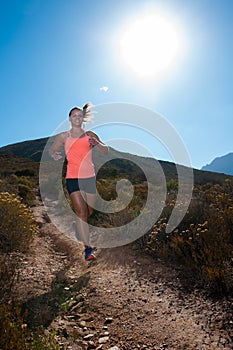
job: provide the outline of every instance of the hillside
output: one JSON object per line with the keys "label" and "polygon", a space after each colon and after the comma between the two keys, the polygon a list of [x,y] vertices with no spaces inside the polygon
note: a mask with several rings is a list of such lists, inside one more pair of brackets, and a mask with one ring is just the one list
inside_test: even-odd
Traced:
{"label": "hillside", "polygon": [[229,153],[229,154],[219,157],[215,158],[211,163],[206,165],[207,166],[202,167],[202,170],[214,172],[227,174],[229,175],[233,175],[233,153]]}
{"label": "hillside", "polygon": [[169,266],[159,259],[154,259],[142,253],[136,244],[110,249],[96,250],[97,261],[86,263],[82,258],[82,247],[77,242],[61,234],[49,221],[44,209],[39,201],[33,211],[41,228],[40,233],[33,244],[31,250],[23,257],[19,268],[20,276],[14,290],[14,296],[16,301],[29,311],[26,321],[29,326],[43,327],[55,335],[55,339],[59,344],[59,349],[86,350],[132,350],[137,349],[158,350],[165,349],[174,350],[213,349],[231,349],[233,344],[232,335],[232,311],[231,307],[232,297],[225,300],[212,300],[206,297],[206,292],[195,289],[188,290],[193,283],[191,275],[185,275],[182,268]]}
{"label": "hillside", "polygon": [[[143,175],[140,169],[134,164],[139,164],[150,173],[152,168],[157,168],[157,160],[151,158],[138,156],[128,153],[118,151],[110,147],[109,155],[107,157],[98,152],[94,152],[94,163],[98,168],[98,164],[106,163],[98,176],[111,176],[124,174],[129,176],[143,178]],[[36,162],[40,162],[44,149],[48,141],[48,138],[40,138],[42,139],[30,140],[9,145],[0,148],[0,155],[7,155],[21,157],[30,159]],[[227,175],[211,172],[206,169],[201,170],[193,169],[194,175],[194,180],[196,184],[213,183],[222,183],[227,177]],[[177,179],[177,171],[175,163],[160,160],[158,161],[162,168],[166,177],[166,180]],[[159,168],[158,170],[158,176],[160,176]]]}
{"label": "hillside", "polygon": [[26,141],[8,145],[0,148],[0,154],[5,154],[12,155],[20,157],[28,158],[38,162],[41,160],[42,153],[45,146],[48,140],[48,138],[40,138],[42,139],[30,140]]}
{"label": "hillside", "polygon": [[[193,197],[189,210],[177,229],[169,235],[164,231],[174,205],[175,190],[171,185],[177,181],[170,181],[170,192],[168,187],[167,203],[162,216],[144,236],[130,244],[114,248],[96,249],[97,261],[86,263],[83,258],[83,247],[73,236],[71,221],[66,224],[70,229],[69,234],[59,231],[53,224],[41,201],[38,189],[38,175],[39,161],[34,158],[42,153],[46,139],[11,145],[9,153],[6,147],[0,157],[0,212],[1,216],[0,239],[0,348],[10,350],[33,350],[37,349],[50,350],[133,350],[140,349],[155,350],[232,349],[233,343],[232,303],[233,281],[232,248],[233,206],[233,178],[222,174],[194,170],[196,186],[194,186]],[[144,181],[142,172],[136,165],[139,161],[149,172],[155,160],[119,152],[112,148],[107,163],[99,170],[99,193],[108,200],[115,198],[115,180],[120,175],[125,176],[134,181],[134,196],[130,204],[122,211],[112,214],[95,213],[90,219],[98,231],[98,225],[110,228],[115,225],[124,224],[134,219],[143,207],[147,193],[147,185]],[[31,232],[33,226],[24,223],[28,216],[25,206],[17,215],[17,206],[12,205],[15,200],[14,196],[5,197],[4,191],[19,195],[26,204],[30,206],[39,228],[27,251],[5,251],[7,234],[14,234],[12,241],[27,245],[31,242],[22,235]],[[172,163],[160,161],[166,175],[167,180],[176,179],[176,166]],[[95,164],[101,164],[102,155],[94,153]],[[51,198],[50,205],[57,208],[57,201]],[[24,154],[27,158],[15,156],[12,151]],[[17,308],[11,310],[11,300]],[[58,212],[64,220],[68,218]],[[51,159],[50,165],[54,168],[54,163]]]}

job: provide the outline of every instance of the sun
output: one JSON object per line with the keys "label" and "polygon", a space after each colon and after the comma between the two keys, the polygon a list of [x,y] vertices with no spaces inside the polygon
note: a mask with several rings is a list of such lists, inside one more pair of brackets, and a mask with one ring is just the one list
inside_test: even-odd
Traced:
{"label": "sun", "polygon": [[155,14],[150,14],[142,17],[129,24],[122,34],[120,42],[120,47],[122,56],[127,65],[136,73],[141,76],[153,76],[165,70],[173,64],[177,58],[181,48],[181,38],[178,33],[178,31],[172,23],[166,18]]}

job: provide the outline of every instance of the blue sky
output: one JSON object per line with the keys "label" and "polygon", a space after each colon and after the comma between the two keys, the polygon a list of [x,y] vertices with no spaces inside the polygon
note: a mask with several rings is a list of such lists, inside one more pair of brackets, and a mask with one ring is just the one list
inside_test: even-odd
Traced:
{"label": "blue sky", "polygon": [[[0,65],[1,69],[0,106],[1,127],[0,132],[0,146],[50,136],[56,127],[66,119],[69,110],[74,106],[90,101],[95,105],[122,102],[139,105],[159,113],[172,125],[183,140],[189,153],[192,166],[199,169],[216,157],[233,151],[232,139],[233,117],[233,68],[233,0],[165,0],[155,1],[120,0],[116,1],[108,0],[9,0],[0,2]],[[161,73],[158,77],[145,78],[132,71],[123,60],[119,47],[119,41],[125,28],[142,15],[153,10],[175,21],[178,25],[184,41],[182,53],[170,69]],[[170,160],[158,147],[153,154],[159,159]],[[141,144],[145,144],[144,136],[135,135]],[[101,137],[106,140],[109,136],[103,131]],[[115,131],[119,136],[122,130],[118,127]],[[102,86],[107,86],[109,90],[103,91]],[[150,127],[145,119],[145,127]]]}

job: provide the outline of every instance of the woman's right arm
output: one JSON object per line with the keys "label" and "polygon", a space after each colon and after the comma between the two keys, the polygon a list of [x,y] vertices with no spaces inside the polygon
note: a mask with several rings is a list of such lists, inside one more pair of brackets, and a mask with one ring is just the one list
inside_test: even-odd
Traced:
{"label": "woman's right arm", "polygon": [[49,155],[55,160],[58,160],[62,158],[62,156],[60,150],[64,144],[65,140],[65,133],[62,133],[57,135],[54,142],[51,147],[49,151]]}

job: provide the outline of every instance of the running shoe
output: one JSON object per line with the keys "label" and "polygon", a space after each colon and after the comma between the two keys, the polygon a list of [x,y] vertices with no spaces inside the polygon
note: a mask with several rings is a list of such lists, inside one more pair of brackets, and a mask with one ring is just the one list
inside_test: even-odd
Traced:
{"label": "running shoe", "polygon": [[91,247],[86,247],[85,250],[85,260],[88,261],[94,259],[96,259],[94,252],[94,249]]}

